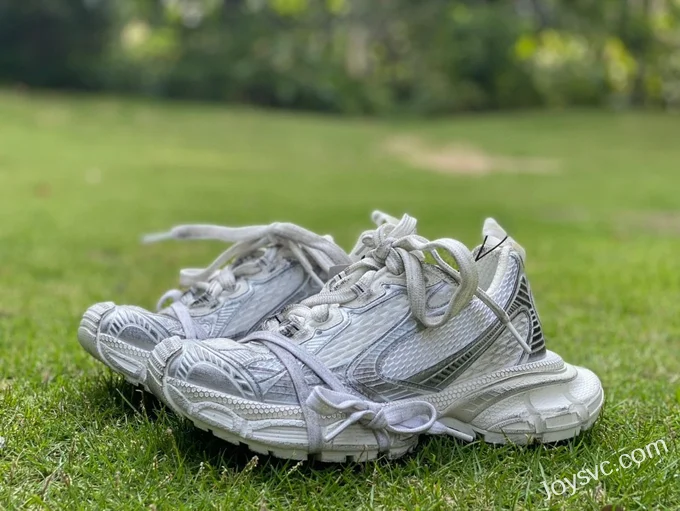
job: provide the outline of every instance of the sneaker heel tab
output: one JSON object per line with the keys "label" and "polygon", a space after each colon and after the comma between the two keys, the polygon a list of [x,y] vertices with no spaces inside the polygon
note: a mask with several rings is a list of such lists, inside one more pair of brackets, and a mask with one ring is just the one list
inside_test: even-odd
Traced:
{"label": "sneaker heel tab", "polygon": [[487,245],[490,247],[497,247],[506,244],[512,247],[512,248],[520,257],[523,263],[526,261],[526,252],[524,248],[511,237],[507,233],[499,223],[493,218],[490,217],[485,219],[482,233]]}
{"label": "sneaker heel tab", "polygon": [[378,210],[374,210],[371,215],[372,222],[379,226],[385,224],[390,224],[394,225],[398,224],[400,220],[397,218],[382,211]]}

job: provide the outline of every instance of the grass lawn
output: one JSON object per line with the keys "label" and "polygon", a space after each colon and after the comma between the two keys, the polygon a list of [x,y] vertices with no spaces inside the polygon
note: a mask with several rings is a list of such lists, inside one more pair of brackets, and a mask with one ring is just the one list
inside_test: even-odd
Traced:
{"label": "grass lawn", "polygon": [[[0,509],[286,509],[291,508],[346,509],[680,509],[680,117],[658,113],[620,114],[589,112],[496,114],[427,121],[372,121],[265,112],[196,104],[167,104],[109,98],[26,95],[4,92],[0,94],[0,474]],[[416,453],[394,463],[382,460],[361,465],[296,464],[253,454],[200,432],[84,353],[75,338],[80,316],[88,305],[105,299],[151,307],[164,290],[176,286],[178,269],[206,265],[225,247],[211,242],[139,244],[139,236],[181,223],[202,222],[235,225],[287,220],[333,236],[348,249],[361,231],[370,227],[369,214],[374,208],[417,216],[423,236],[460,238],[471,247],[479,243],[482,218],[493,215],[528,251],[528,269],[550,348],[570,362],[588,366],[601,377],[608,401],[596,426],[576,440],[554,447],[494,447],[481,443],[466,445],[449,438],[423,438]],[[466,175],[427,171],[384,149],[395,137],[417,137],[431,148],[462,143],[494,156],[550,159],[559,169],[547,174],[509,173]],[[612,472],[547,499],[545,486],[587,470],[594,472],[607,460]],[[662,439],[669,450],[628,468],[619,467],[619,456]]]}

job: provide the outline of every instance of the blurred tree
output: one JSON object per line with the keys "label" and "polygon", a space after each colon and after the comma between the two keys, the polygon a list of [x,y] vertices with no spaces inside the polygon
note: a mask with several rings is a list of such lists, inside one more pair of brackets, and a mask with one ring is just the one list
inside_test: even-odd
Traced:
{"label": "blurred tree", "polygon": [[108,0],[91,0],[84,2],[77,0],[0,0],[0,80],[18,80],[28,85],[58,87],[95,88],[98,84],[96,68],[109,36],[108,11]]}
{"label": "blurred tree", "polygon": [[508,108],[547,105],[680,105],[680,0],[429,0],[423,3],[412,0],[153,0],[0,0],[0,80],[50,87],[96,88],[172,97],[193,98],[350,113],[376,113],[399,112],[443,114],[465,110]]}

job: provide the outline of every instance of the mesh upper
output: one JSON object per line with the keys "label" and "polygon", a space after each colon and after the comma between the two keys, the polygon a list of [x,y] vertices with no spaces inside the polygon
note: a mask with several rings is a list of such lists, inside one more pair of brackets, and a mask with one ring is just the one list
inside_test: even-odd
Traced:
{"label": "mesh upper", "polygon": [[[436,328],[422,328],[411,315],[405,286],[389,285],[384,294],[359,307],[342,307],[343,320],[328,329],[319,328],[300,339],[291,339],[312,353],[350,387],[378,401],[407,398],[442,390],[454,380],[464,379],[472,375],[499,369],[518,363],[523,354],[522,348],[491,311],[477,298],[444,325]],[[212,354],[209,358],[222,374],[240,373],[240,381],[248,382],[248,393],[257,399],[278,403],[297,403],[297,396],[288,372],[276,355],[258,341],[241,344],[223,340],[217,340],[184,346],[184,352],[195,354],[190,357],[179,357],[175,364],[182,368],[181,379],[226,393],[245,392],[235,387],[234,378],[209,377],[209,372],[192,374],[192,364],[196,363],[196,351],[209,350]],[[514,305],[523,276],[522,265],[518,257],[510,256],[499,284],[492,291],[492,298],[507,310],[513,310],[513,323],[522,336],[529,338],[532,324],[529,310]],[[428,288],[427,303],[432,306],[431,314],[437,314],[450,296],[453,284],[438,282]],[[321,383],[306,367],[303,372],[309,386]],[[201,381],[195,380],[201,374]]]}
{"label": "mesh upper", "polygon": [[[230,296],[228,292],[207,302],[198,300],[199,306],[189,306],[188,310],[200,338],[233,337],[240,337],[255,329],[267,318],[291,302],[296,302],[317,292],[319,287],[296,261],[285,260],[270,271],[247,280],[246,289],[236,296]],[[137,306],[115,306],[100,321],[99,332],[145,350],[150,350],[163,339],[172,336],[186,337],[182,326],[170,308],[154,313]]]}

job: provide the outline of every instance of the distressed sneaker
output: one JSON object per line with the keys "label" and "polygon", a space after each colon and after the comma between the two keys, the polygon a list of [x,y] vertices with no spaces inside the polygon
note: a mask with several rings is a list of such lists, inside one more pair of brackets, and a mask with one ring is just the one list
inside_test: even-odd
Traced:
{"label": "distressed sneaker", "polygon": [[[139,307],[106,302],[93,305],[84,314],[78,332],[79,342],[91,355],[115,371],[122,373],[129,382],[146,386],[146,365],[151,351],[160,341],[171,336],[193,339],[202,339],[222,336],[236,338],[244,336],[260,325],[263,320],[290,303],[299,301],[319,291],[335,268],[343,268],[352,261],[349,255],[328,237],[316,234],[296,225],[285,223],[275,223],[270,225],[233,228],[208,225],[188,225],[175,227],[169,233],[146,236],[147,242],[169,239],[207,239],[235,243],[205,269],[185,269],[180,272],[180,284],[185,290],[171,290],[163,295],[157,305],[158,312],[151,312]],[[377,211],[373,216],[376,222],[395,220]]]}
{"label": "distressed sneaker", "polygon": [[446,434],[468,442],[480,437],[491,443],[554,442],[570,438],[593,425],[603,404],[603,389],[595,373],[564,362],[557,354],[548,351],[525,271],[525,252],[492,218],[484,223],[484,243],[471,252],[462,243],[449,239],[430,241],[414,234],[415,220],[405,215],[397,225],[386,224],[361,238],[367,254],[328,281],[321,292],[287,308],[258,331],[240,340],[212,339],[193,344],[173,337],[164,341],[152,352],[163,400],[176,411],[229,442],[247,444],[253,451],[291,459],[306,459],[309,455],[323,461],[369,460],[383,453],[395,459],[415,447],[420,434]]}

